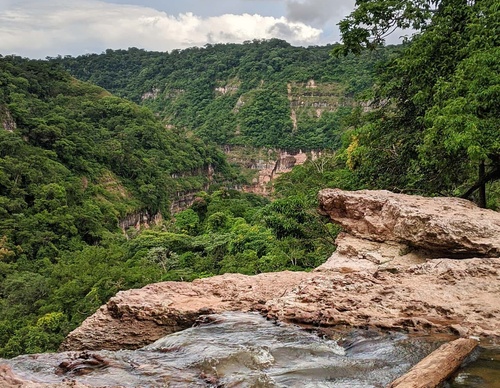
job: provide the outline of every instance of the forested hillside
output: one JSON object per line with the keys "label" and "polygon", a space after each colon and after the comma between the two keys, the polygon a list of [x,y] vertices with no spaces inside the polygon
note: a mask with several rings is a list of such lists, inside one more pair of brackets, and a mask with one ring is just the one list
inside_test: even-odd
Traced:
{"label": "forested hillside", "polygon": [[[301,197],[271,204],[266,199],[225,189],[213,190],[238,177],[227,165],[222,152],[197,138],[166,129],[149,109],[112,95],[104,89],[75,79],[54,63],[6,57],[0,61],[0,357],[55,350],[65,335],[118,291],[163,280],[186,280],[228,272],[256,273],[284,269],[302,269],[314,267],[323,261],[333,249],[333,239],[327,235],[335,232],[305,206]],[[199,192],[192,207],[171,218],[169,207],[176,193]],[[151,222],[158,215],[163,216],[163,225],[140,234],[133,226],[136,221]]]}
{"label": "forested hillside", "polygon": [[[217,45],[159,54],[133,49],[33,62],[13,57],[0,58],[0,357],[56,349],[63,336],[119,290],[163,280],[186,280],[228,272],[256,273],[286,269],[305,269],[317,266],[332,252],[336,230],[314,212],[317,190],[328,186],[348,189],[377,188],[409,193],[462,196],[493,208],[500,206],[500,51],[500,8],[495,0],[471,1],[454,0],[433,2],[405,0],[394,6],[382,0],[360,1],[355,11],[340,24],[345,45],[297,48],[279,40]],[[239,173],[227,164],[219,146],[322,150],[322,158],[310,161],[278,179],[274,201],[224,188],[239,182]],[[140,234],[136,229],[120,231],[119,223],[130,215],[148,219],[162,213],[165,222]],[[417,34],[403,46],[382,48],[383,36],[395,26],[413,27]],[[176,193],[193,192],[194,205],[170,218],[169,207]]]}
{"label": "forested hillside", "polygon": [[266,41],[254,41],[243,44],[218,44],[167,53],[148,52],[134,48],[127,50],[108,50],[104,53],[53,59],[64,66],[75,77],[95,83],[118,95],[149,107],[163,118],[165,123],[181,131],[192,131],[206,141],[223,145],[240,145],[288,149],[332,149],[340,146],[340,137],[351,114],[370,98],[369,89],[374,84],[375,67],[386,60],[395,52],[397,48],[384,48],[358,56],[334,58],[330,55],[333,46],[313,47],[295,47],[276,38]]}

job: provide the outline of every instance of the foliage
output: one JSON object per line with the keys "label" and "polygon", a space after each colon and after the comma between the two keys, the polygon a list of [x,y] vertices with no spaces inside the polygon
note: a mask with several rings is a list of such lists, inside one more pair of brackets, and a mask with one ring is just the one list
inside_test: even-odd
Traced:
{"label": "foliage", "polygon": [[[312,268],[324,261],[335,247],[321,235],[319,220],[308,210],[300,196],[272,204],[265,198],[222,188],[210,193],[200,192],[192,207],[169,218],[170,201],[179,193],[197,191],[209,183],[207,175],[209,169],[213,186],[231,182],[236,177],[219,150],[194,137],[164,127],[149,109],[111,95],[102,89],[74,79],[52,62],[26,60],[15,57],[0,58],[0,111],[5,129],[0,130],[0,316],[0,357],[11,357],[20,354],[55,350],[66,335],[118,291],[164,280],[188,280],[228,272],[254,274],[266,271]],[[127,235],[118,227],[127,228],[127,216],[159,213],[166,219],[162,227]],[[281,121],[277,136],[282,137],[290,121],[270,108],[261,124],[263,144],[267,143],[265,131],[274,120]],[[249,93],[265,110],[267,103],[285,107],[288,101],[268,90],[260,90]],[[259,113],[250,109],[241,115],[248,120]],[[287,227],[282,231],[275,221],[282,220]]]}
{"label": "foliage", "polygon": [[381,38],[380,32],[394,26],[412,27],[419,30],[398,56],[391,60],[381,74],[377,97],[380,109],[366,116],[364,125],[359,125],[351,134],[351,143],[345,150],[350,167],[365,186],[424,193],[469,196],[479,188],[479,205],[486,206],[485,183],[500,178],[499,117],[498,111],[499,91],[499,9],[496,1],[486,0],[471,2],[463,0],[426,1],[412,0],[396,3],[383,0],[357,1],[358,8],[341,23],[345,45],[341,50],[358,52],[362,47],[376,47]]}
{"label": "foliage", "polygon": [[[16,57],[0,58],[0,243],[0,356],[13,356],[20,353],[55,350],[64,336],[120,289],[141,286],[161,279],[162,270],[157,263],[167,266],[161,252],[157,252],[156,259],[123,261],[127,252],[122,247],[126,240],[118,222],[133,213],[152,214],[160,212],[168,218],[170,202],[178,192],[199,190],[209,182],[204,171],[213,170],[212,181],[223,180],[231,173],[221,152],[194,137],[186,138],[164,127],[149,109],[111,95],[101,88],[76,80],[54,63],[27,60]],[[189,228],[193,223],[186,218],[181,228]]]}
{"label": "foliage", "polygon": [[[249,41],[242,44],[218,44],[173,51],[169,53],[149,52],[135,48],[124,50],[109,50],[99,55],[93,54],[76,57],[52,58],[55,62],[60,63],[77,78],[95,83],[118,95],[149,107],[163,118],[167,125],[175,127],[177,131],[194,133],[206,141],[220,145],[244,145],[248,146],[306,150],[338,147],[341,134],[346,127],[341,119],[357,105],[356,98],[363,98],[373,83],[374,65],[392,53],[392,48],[383,49],[357,57],[353,55],[342,58],[335,58],[329,55],[334,46],[314,47],[294,47],[281,39]],[[296,127],[292,122],[292,109],[297,115]],[[311,79],[315,81],[314,88],[306,86]],[[323,114],[317,114],[317,105],[321,105]]]}
{"label": "foliage", "polygon": [[[195,278],[231,272],[250,274],[288,269],[299,270],[313,268],[322,263],[334,249],[334,238],[338,231],[326,226],[324,222],[300,195],[268,203],[265,199],[231,190],[219,190],[209,195],[201,192],[199,203],[203,200],[204,206],[195,205],[181,214],[172,226],[165,225],[166,231],[154,230],[144,232],[127,244],[128,256],[135,260],[144,260],[158,264],[162,271],[162,280],[191,280]],[[191,235],[181,234],[187,230],[180,229],[178,225],[186,225],[185,219],[191,227]]]}

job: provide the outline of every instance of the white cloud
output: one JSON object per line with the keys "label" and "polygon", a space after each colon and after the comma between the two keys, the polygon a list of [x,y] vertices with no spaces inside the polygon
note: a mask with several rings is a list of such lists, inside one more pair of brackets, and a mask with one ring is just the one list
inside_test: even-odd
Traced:
{"label": "white cloud", "polygon": [[174,16],[151,8],[133,5],[112,4],[96,0],[82,0],[75,2],[59,0],[24,0],[11,3],[6,7],[0,8],[0,53],[4,55],[13,53],[24,56],[39,58],[58,55],[76,55],[88,52],[100,52],[108,48],[126,48],[134,46],[151,50],[165,51],[177,48],[184,48],[192,46],[202,46],[208,43],[242,42],[246,40],[258,39],[281,38],[297,45],[318,44],[322,31],[299,21],[291,21],[283,17],[278,17],[244,14],[239,15],[227,14],[203,18],[192,13],[185,13]]}

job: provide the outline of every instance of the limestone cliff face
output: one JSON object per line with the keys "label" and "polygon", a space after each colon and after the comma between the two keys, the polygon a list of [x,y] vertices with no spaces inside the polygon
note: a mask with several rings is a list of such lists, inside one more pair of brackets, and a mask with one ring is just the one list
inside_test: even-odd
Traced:
{"label": "limestone cliff face", "polygon": [[125,234],[128,229],[132,227],[139,231],[142,228],[148,228],[153,225],[159,225],[162,220],[162,216],[160,213],[152,214],[146,211],[141,211],[143,212],[138,212],[128,215],[119,221],[119,226]]}
{"label": "limestone cliff face", "polygon": [[[500,337],[500,261],[499,257],[500,216],[497,212],[481,209],[466,201],[449,198],[426,198],[395,194],[385,191],[346,192],[339,190],[324,190],[319,194],[321,211],[346,228],[337,240],[338,249],[326,263],[312,272],[292,272],[270,273],[253,276],[230,274],[197,280],[191,283],[177,282],[156,283],[140,289],[120,292],[68,336],[61,346],[63,350],[138,348],[167,334],[191,326],[200,315],[225,311],[259,311],[269,318],[321,327],[340,325],[394,329],[423,332],[445,332],[465,336]],[[459,260],[449,258],[450,254],[471,257]]]}
{"label": "limestone cliff face", "polygon": [[345,92],[344,87],[336,83],[332,83],[316,82],[313,78],[304,83],[290,82],[287,85],[287,96],[290,102],[291,118],[294,126],[294,130],[298,130],[298,118],[305,115],[312,116],[317,118],[321,117],[324,112],[335,112],[338,108],[346,106],[354,106],[357,104],[352,97],[347,96]]}
{"label": "limestone cliff face", "polygon": [[16,123],[10,112],[7,108],[8,107],[4,106],[0,105],[0,122],[4,130],[11,132],[13,132],[17,127]]}
{"label": "limestone cliff face", "polygon": [[306,153],[301,151],[295,152],[284,150],[262,149],[251,149],[247,150],[241,147],[228,147],[224,150],[229,162],[240,165],[242,169],[252,172],[253,177],[251,185],[246,185],[240,188],[242,191],[267,196],[272,193],[272,181],[284,173],[290,172],[295,167],[303,164],[308,160],[315,160],[322,155],[320,151],[311,151]]}
{"label": "limestone cliff face", "polygon": [[244,186],[242,190],[246,192],[249,192],[266,196],[272,194],[272,187],[271,182],[283,173],[290,172],[294,166],[304,164],[308,157],[305,153],[301,152],[292,155],[285,151],[279,151],[277,158],[274,160],[269,161],[265,164],[260,163],[254,166],[258,172],[258,176],[254,178],[251,185]]}
{"label": "limestone cliff face", "polygon": [[[118,225],[124,233],[130,228],[134,228],[138,230],[155,225],[159,225],[163,221],[163,217],[161,213],[157,213],[153,214],[147,211],[139,211],[127,215],[118,221]],[[178,191],[172,196],[170,206],[170,214],[174,214],[186,209],[192,205],[200,190],[195,190],[193,191]],[[212,166],[208,165],[206,168],[194,170],[177,174],[172,174],[172,178],[177,179],[192,176],[205,176],[209,182],[213,179],[214,170]],[[208,182],[203,188],[203,190],[207,190],[209,186]],[[124,190],[124,188],[119,189]]]}

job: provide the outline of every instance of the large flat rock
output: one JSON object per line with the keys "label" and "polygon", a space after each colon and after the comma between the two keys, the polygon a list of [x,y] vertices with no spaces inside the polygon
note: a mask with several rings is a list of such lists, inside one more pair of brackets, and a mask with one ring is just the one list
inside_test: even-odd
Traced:
{"label": "large flat rock", "polygon": [[68,336],[60,350],[110,350],[139,348],[168,334],[192,326],[201,315],[226,311],[259,311],[271,319],[323,327],[342,325],[357,327],[373,327],[421,332],[438,332],[489,337],[500,337],[500,261],[495,259],[468,259],[460,260],[445,259],[434,262],[383,269],[366,269],[317,272],[284,272],[263,274],[252,276],[229,274],[187,283],[179,282],[164,282],[137,289],[120,292]]}
{"label": "large flat rock", "polygon": [[62,345],[61,350],[135,349],[150,343],[170,333],[191,327],[202,315],[227,311],[259,311],[268,318],[320,327],[347,325],[357,327],[372,327],[420,332],[442,332],[465,336],[500,337],[500,258],[500,215],[496,212],[480,209],[468,201],[452,198],[428,198],[394,194],[386,191],[369,191],[347,192],[339,190],[324,190],[319,193],[321,211],[343,226],[345,231],[337,239],[338,249],[327,262],[312,272],[289,272],[269,273],[252,276],[229,274],[187,282],[166,282],[149,285],[141,289],[120,292],[68,336]]}
{"label": "large flat rock", "polygon": [[304,281],[296,288],[282,296],[267,303],[267,316],[280,320],[323,327],[342,325],[358,327],[376,327],[386,329],[397,329],[412,332],[444,332],[465,336],[474,335],[488,337],[500,337],[500,261],[496,259],[466,259],[460,260],[442,259],[406,266],[394,266],[386,269],[382,265],[376,270],[331,271],[317,272],[317,276]]}
{"label": "large flat rock", "polygon": [[238,274],[228,274],[187,282],[165,282],[152,284],[140,289],[134,289],[120,292],[94,314],[83,322],[81,326],[69,334],[61,346],[60,350],[108,349],[106,350],[134,349],[147,345],[168,334],[191,327],[201,315],[231,311],[260,311],[264,309],[266,302],[290,291],[302,281],[312,277],[311,273],[299,272],[262,273],[255,276],[249,276]]}
{"label": "large flat rock", "polygon": [[435,198],[397,194],[387,191],[375,191],[365,190],[349,192],[337,189],[326,189],[319,192],[320,211],[342,226],[347,233],[370,241],[403,243],[411,247],[423,248],[435,255],[443,257],[500,257],[500,213],[478,207],[471,202],[463,199],[439,197]]}

